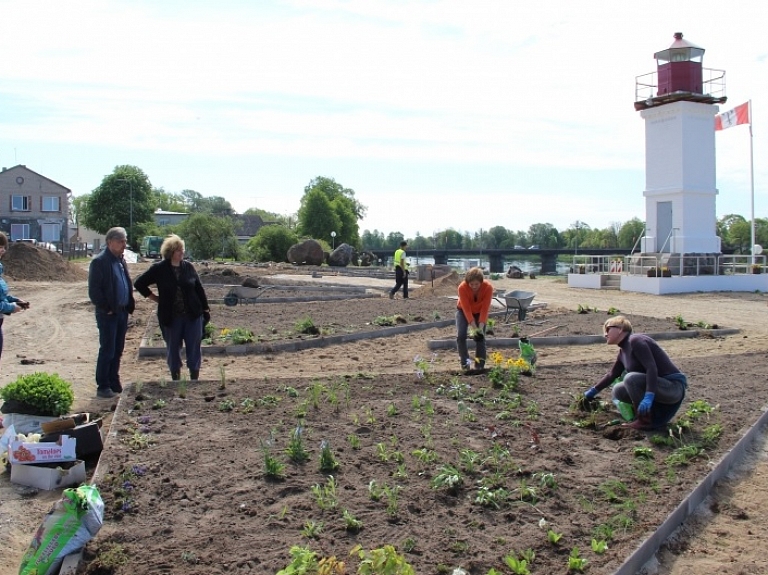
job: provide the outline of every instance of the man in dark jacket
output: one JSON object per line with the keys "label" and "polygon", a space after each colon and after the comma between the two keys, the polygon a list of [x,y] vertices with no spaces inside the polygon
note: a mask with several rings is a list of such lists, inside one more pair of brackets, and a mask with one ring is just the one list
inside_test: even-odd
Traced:
{"label": "man in dark jacket", "polygon": [[106,235],[107,248],[92,260],[89,271],[88,287],[90,300],[94,304],[96,321],[99,332],[99,342],[100,346],[96,368],[97,398],[111,398],[122,392],[119,372],[121,359],[124,349],[128,323],[128,315],[133,313],[135,306],[132,284],[123,255],[127,242],[126,230],[120,226],[109,229]]}

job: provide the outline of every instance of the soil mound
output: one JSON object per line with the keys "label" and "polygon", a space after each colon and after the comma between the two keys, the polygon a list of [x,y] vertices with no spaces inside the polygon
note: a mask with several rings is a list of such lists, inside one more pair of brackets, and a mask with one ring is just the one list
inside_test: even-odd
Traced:
{"label": "soil mound", "polygon": [[88,280],[88,272],[72,264],[58,253],[24,242],[11,242],[7,251],[2,260],[6,277],[19,281],[50,281],[73,282]]}
{"label": "soil mound", "polygon": [[435,278],[434,280],[425,280],[421,288],[409,292],[409,296],[417,298],[422,297],[436,297],[453,296],[457,295],[457,288],[463,279],[454,269],[450,274]]}

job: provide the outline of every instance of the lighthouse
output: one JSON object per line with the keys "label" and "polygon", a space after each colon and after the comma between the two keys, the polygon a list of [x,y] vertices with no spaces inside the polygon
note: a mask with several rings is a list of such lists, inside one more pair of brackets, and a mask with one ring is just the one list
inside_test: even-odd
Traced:
{"label": "lighthouse", "polygon": [[688,41],[678,31],[671,46],[654,54],[657,64],[657,71],[636,77],[635,108],[645,123],[645,143],[646,177],[645,188],[646,228],[640,249],[645,254],[660,254],[671,267],[681,267],[685,254],[714,255],[721,253],[721,242],[716,233],[716,159],[714,118],[719,110],[717,104],[725,103],[725,71],[703,68],[704,49]]}

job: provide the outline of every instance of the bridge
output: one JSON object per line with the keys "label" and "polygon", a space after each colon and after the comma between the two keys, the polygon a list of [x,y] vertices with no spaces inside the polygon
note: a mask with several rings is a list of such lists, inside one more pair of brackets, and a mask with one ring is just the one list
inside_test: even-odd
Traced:
{"label": "bridge", "polygon": [[[539,258],[541,265],[541,274],[556,273],[556,263],[558,256],[563,255],[626,256],[631,254],[632,250],[627,248],[589,249],[577,253],[572,249],[556,249],[552,248],[530,249],[515,249],[511,248],[489,249],[463,249],[430,248],[426,249],[410,249],[406,250],[408,258],[432,257],[436,263],[444,265],[448,263],[448,259],[473,259],[486,258],[490,261],[490,273],[504,273],[504,258],[528,256],[533,256]],[[393,257],[395,250],[366,249],[366,251],[374,254],[384,262]]]}

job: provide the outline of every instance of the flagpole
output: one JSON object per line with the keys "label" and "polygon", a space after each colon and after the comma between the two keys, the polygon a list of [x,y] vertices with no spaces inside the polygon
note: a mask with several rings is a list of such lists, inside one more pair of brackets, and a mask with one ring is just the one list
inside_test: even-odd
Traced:
{"label": "flagpole", "polygon": [[750,145],[750,177],[751,199],[751,247],[750,252],[752,255],[752,264],[756,264],[756,260],[754,251],[756,243],[755,232],[755,218],[754,195],[754,173],[753,150],[753,138],[752,125],[753,121],[752,117],[751,98],[748,102]]}

